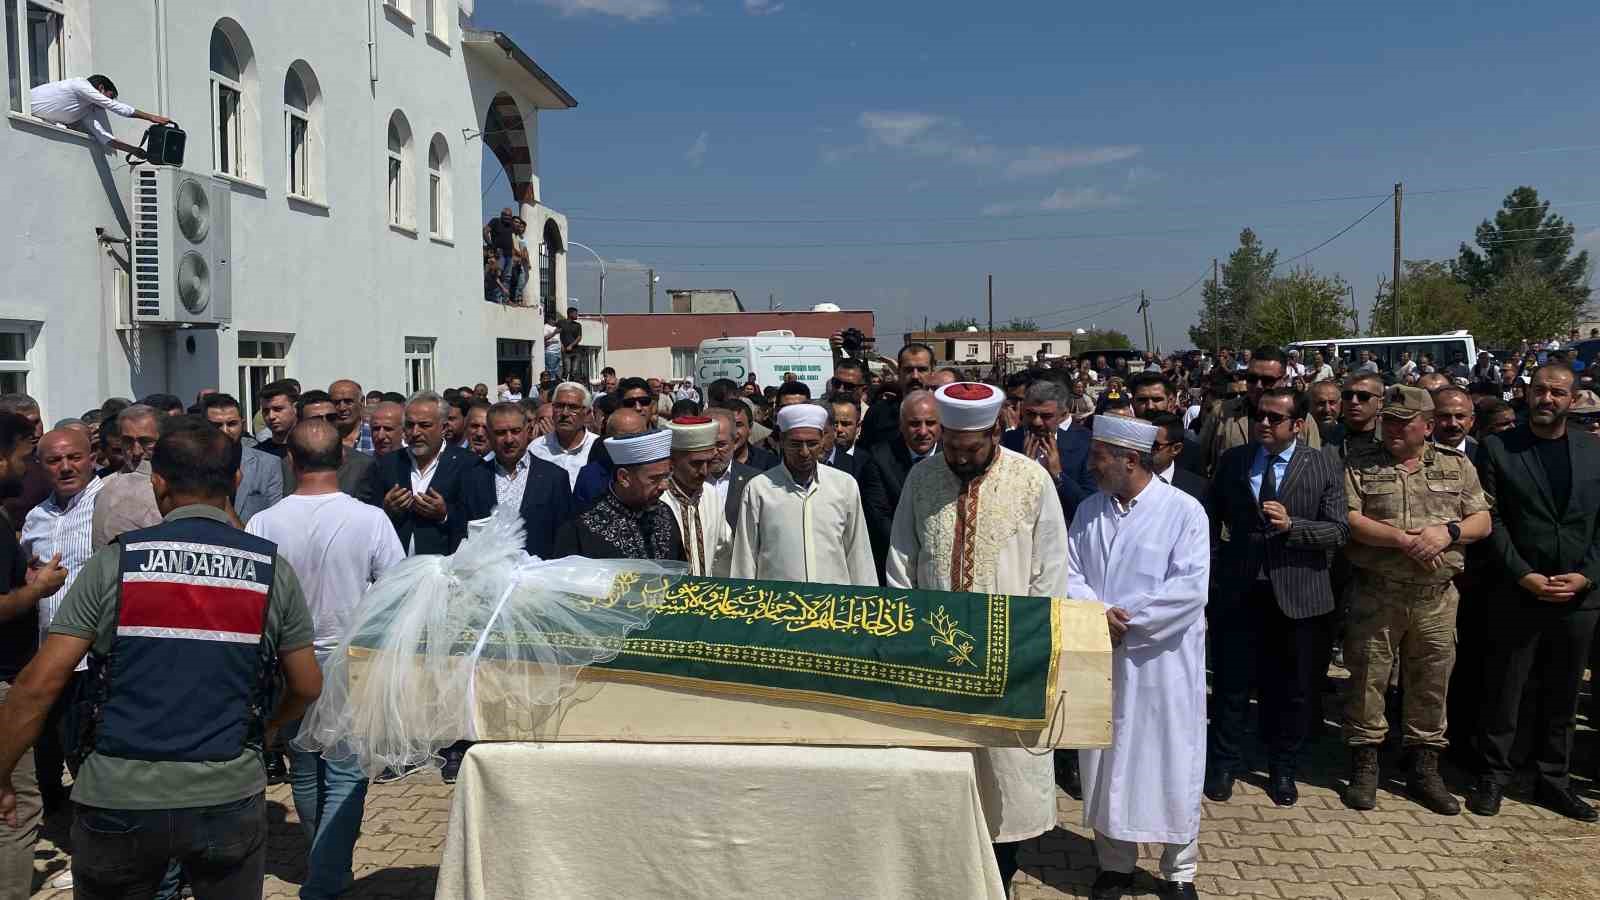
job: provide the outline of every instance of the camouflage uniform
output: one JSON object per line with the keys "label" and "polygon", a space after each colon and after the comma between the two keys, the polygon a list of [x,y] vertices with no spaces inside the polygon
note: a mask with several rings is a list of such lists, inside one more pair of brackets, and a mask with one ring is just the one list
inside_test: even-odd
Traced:
{"label": "camouflage uniform", "polygon": [[[1350,747],[1378,746],[1386,736],[1385,693],[1395,664],[1404,670],[1404,747],[1445,749],[1446,693],[1455,653],[1454,633],[1458,596],[1451,579],[1464,568],[1462,545],[1456,544],[1440,553],[1441,567],[1429,570],[1398,549],[1377,547],[1352,541],[1344,549],[1354,571],[1350,591],[1351,610],[1344,646],[1345,662],[1351,673],[1344,718],[1345,741]],[[1490,507],[1471,461],[1457,451],[1427,443],[1415,472],[1395,463],[1382,445],[1373,444],[1347,457],[1346,482],[1348,509],[1403,531],[1458,521]]]}

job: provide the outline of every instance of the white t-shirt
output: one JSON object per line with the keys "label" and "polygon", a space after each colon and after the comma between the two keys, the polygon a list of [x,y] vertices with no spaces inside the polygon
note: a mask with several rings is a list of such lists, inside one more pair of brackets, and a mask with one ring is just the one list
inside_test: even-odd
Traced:
{"label": "white t-shirt", "polygon": [[561,349],[561,341],[558,328],[552,324],[546,323],[544,326],[544,344],[546,352],[559,352]]}
{"label": "white t-shirt", "polygon": [[391,567],[405,559],[405,553],[388,518],[380,507],[369,505],[341,492],[287,496],[271,507],[251,517],[245,531],[276,543],[281,557],[292,567],[302,586],[314,625],[314,650],[320,652],[334,649],[343,637],[354,610],[369,585]]}

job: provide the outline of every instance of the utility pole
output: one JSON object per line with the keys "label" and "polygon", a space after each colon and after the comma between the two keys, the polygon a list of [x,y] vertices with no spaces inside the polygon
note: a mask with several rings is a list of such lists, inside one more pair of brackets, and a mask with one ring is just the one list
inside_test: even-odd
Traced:
{"label": "utility pole", "polygon": [[989,352],[992,369],[999,364],[995,350],[993,311],[993,277],[991,272],[987,277],[988,336]]}
{"label": "utility pole", "polygon": [[1401,235],[1403,183],[1396,183],[1394,187],[1394,237],[1392,286],[1392,333],[1395,337],[1401,334],[1400,320],[1402,250]]}
{"label": "utility pole", "polygon": [[1144,332],[1146,348],[1147,352],[1153,352],[1152,339],[1152,334],[1148,314],[1149,303],[1145,295],[1145,291],[1141,288],[1139,310],[1143,317]]}
{"label": "utility pole", "polygon": [[768,305],[769,312],[775,309],[775,292],[769,292],[769,307]]}
{"label": "utility pole", "polygon": [[647,274],[648,302],[648,311],[653,314],[654,310],[655,285],[656,279],[654,269],[650,267]]}
{"label": "utility pole", "polygon": [[[1213,315],[1213,328],[1215,343],[1215,354],[1214,359],[1220,359],[1221,324],[1216,314]],[[1220,311],[1220,287],[1218,259],[1213,257],[1213,295],[1217,298]]]}
{"label": "utility pole", "polygon": [[1354,334],[1359,335],[1359,315],[1357,305],[1355,290],[1352,282],[1349,286],[1351,304],[1352,330]]}

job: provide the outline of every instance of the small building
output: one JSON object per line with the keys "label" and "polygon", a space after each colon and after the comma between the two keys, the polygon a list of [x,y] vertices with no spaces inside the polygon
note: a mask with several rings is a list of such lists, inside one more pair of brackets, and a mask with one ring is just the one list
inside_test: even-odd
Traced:
{"label": "small building", "polygon": [[606,366],[614,367],[620,376],[695,378],[696,356],[702,340],[727,337],[756,336],[760,331],[789,330],[799,337],[827,338],[852,326],[868,337],[874,337],[874,312],[865,310],[832,312],[790,311],[715,313],[610,314],[603,316],[581,316],[584,326],[583,346],[589,354],[590,373]]}
{"label": "small building", "polygon": [[995,331],[992,352],[987,329],[956,332],[922,331],[905,334],[905,343],[920,342],[933,348],[936,361],[943,365],[987,365],[997,358],[1019,366],[1032,361],[1071,354],[1072,331]]}
{"label": "small building", "polygon": [[736,291],[729,289],[680,289],[667,291],[671,301],[671,312],[677,314],[693,313],[698,314],[729,313],[741,313],[745,311]]}

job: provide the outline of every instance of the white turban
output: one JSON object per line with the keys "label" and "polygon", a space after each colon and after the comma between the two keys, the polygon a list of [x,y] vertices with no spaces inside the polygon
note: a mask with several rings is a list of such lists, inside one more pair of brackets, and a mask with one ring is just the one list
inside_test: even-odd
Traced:
{"label": "white turban", "polygon": [[671,453],[673,432],[660,430],[635,436],[616,438],[606,438],[604,442],[607,452],[614,464],[619,467],[638,465],[666,459]]}
{"label": "white turban", "polygon": [[781,408],[777,414],[778,432],[785,433],[796,428],[813,428],[820,431],[826,428],[828,417],[828,410],[818,405],[810,403],[795,403]]}
{"label": "white turban", "polygon": [[983,431],[993,427],[1005,396],[999,389],[987,384],[972,382],[958,382],[938,388],[934,393],[943,429],[954,431]]}
{"label": "white turban", "polygon": [[667,426],[672,436],[671,449],[675,451],[697,451],[715,448],[720,428],[716,421],[708,417],[681,417],[673,420]]}
{"label": "white turban", "polygon": [[1142,452],[1150,452],[1156,440],[1158,430],[1155,425],[1140,419],[1116,415],[1100,414],[1093,417],[1092,440]]}

